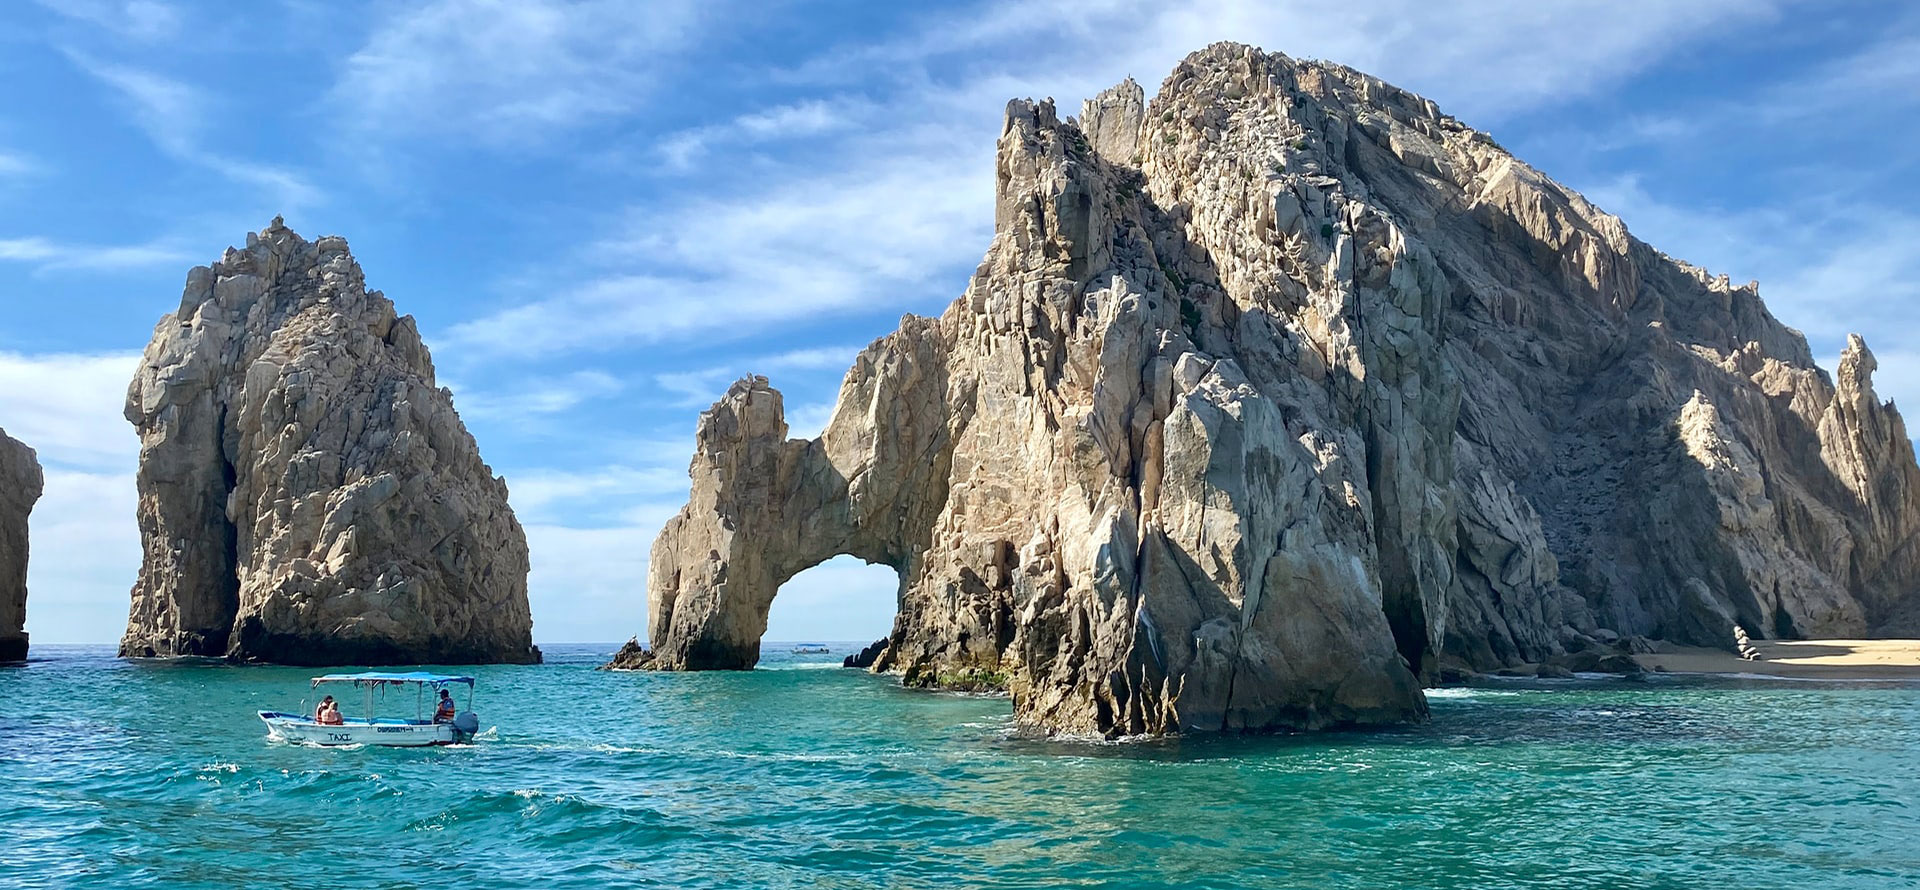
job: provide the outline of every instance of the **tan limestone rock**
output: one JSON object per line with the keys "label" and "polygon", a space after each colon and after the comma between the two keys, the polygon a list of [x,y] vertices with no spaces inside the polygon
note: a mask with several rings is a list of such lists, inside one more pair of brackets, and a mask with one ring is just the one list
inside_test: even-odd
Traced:
{"label": "tan limestone rock", "polygon": [[506,485],[492,474],[454,410],[450,392],[436,386],[432,364],[411,316],[399,316],[381,292],[369,290],[342,237],[303,240],[278,221],[211,266],[191,270],[179,310],[161,319],[128,395],[126,414],[141,436],[138,515],[145,554],[120,652],[126,656],[200,655],[299,664],[538,662],[527,598],[528,555],[524,535],[507,502]]}
{"label": "tan limestone rock", "polygon": [[28,637],[25,628],[29,547],[29,516],[43,489],[43,474],[33,449],[7,435],[0,428],[0,662],[22,661],[28,654]]}
{"label": "tan limestone rock", "polygon": [[1864,345],[1849,349],[1837,385],[1813,363],[1803,337],[1768,315],[1754,284],[1736,287],[1637,242],[1622,224],[1419,97],[1349,69],[1221,43],[1187,57],[1143,110],[1130,82],[1088,101],[1076,126],[1046,102],[1010,102],[997,151],[995,236],[965,293],[937,319],[910,318],[855,360],[828,428],[815,440],[787,440],[778,392],[761,377],[741,381],[702,417],[690,501],[654,543],[648,650],[627,660],[670,670],[750,667],[774,592],[793,573],[843,552],[899,571],[899,616],[875,667],[924,685],[1008,688],[1020,722],[1053,731],[1114,735],[1188,730],[1297,729],[1416,720],[1426,712],[1416,678],[1437,679],[1443,662],[1483,670],[1573,656],[1608,662],[1607,648],[1650,637],[1728,647],[1735,623],[1764,636],[1859,633],[1916,618],[1920,472],[1896,412],[1873,397]]}

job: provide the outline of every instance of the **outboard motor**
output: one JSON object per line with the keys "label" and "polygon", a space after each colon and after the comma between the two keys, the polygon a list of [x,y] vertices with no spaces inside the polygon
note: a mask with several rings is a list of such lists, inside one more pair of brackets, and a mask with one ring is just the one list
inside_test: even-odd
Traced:
{"label": "outboard motor", "polygon": [[455,743],[469,742],[477,733],[479,729],[479,722],[476,714],[470,711],[464,711],[455,716],[452,723],[455,733]]}

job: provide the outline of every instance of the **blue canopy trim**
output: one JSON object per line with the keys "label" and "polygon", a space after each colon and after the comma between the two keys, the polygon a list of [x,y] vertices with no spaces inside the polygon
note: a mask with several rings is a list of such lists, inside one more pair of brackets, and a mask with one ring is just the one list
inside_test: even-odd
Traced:
{"label": "blue canopy trim", "polygon": [[312,686],[316,687],[324,683],[351,683],[357,687],[376,686],[387,684],[401,685],[416,684],[438,687],[456,684],[463,684],[473,687],[476,681],[471,677],[433,674],[426,672],[365,672],[363,673],[326,675],[312,679]]}

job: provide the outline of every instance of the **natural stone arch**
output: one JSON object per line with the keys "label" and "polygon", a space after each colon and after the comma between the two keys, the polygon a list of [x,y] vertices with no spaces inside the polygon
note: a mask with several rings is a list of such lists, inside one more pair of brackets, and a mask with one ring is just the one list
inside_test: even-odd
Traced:
{"label": "natural stone arch", "polygon": [[[944,452],[945,422],[932,415],[892,435],[876,435],[871,418],[830,421],[827,430],[814,440],[788,440],[782,396],[762,376],[738,380],[699,423],[689,503],[664,527],[651,552],[649,575],[649,632],[654,666],[664,669],[748,669],[755,665],[770,606],[780,587],[798,573],[841,554],[890,567],[904,579],[910,578],[944,494],[944,484],[928,484],[925,464],[910,473],[912,463]],[[841,412],[860,408],[890,416],[926,401],[898,390],[945,386],[910,369],[938,367],[927,353],[934,340],[893,338],[887,347],[864,352],[841,395]],[[873,373],[877,364],[890,366],[886,375]]]}

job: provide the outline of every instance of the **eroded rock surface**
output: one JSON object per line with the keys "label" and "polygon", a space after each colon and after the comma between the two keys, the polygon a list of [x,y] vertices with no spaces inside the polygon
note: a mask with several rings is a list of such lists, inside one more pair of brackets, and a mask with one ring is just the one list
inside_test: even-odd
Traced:
{"label": "eroded rock surface", "polygon": [[126,413],[141,437],[138,516],[145,554],[120,652],[124,656],[200,655],[295,664],[538,662],[530,634],[527,546],[501,480],[493,476],[453,408],[451,393],[435,386],[434,369],[411,316],[399,316],[385,295],[365,289],[363,274],[339,236],[305,241],[278,221],[211,266],[191,270],[179,310],[161,319],[128,395]]}
{"label": "eroded rock surface", "polygon": [[965,293],[938,319],[909,318],[857,358],[821,437],[789,441],[779,395],[763,377],[740,381],[700,419],[690,500],[652,549],[648,666],[669,669],[750,667],[778,584],[842,552],[898,570],[900,615],[876,667],[934,686],[1006,686],[1022,722],[1053,730],[1104,734],[1367,724],[1422,718],[1420,678],[1591,654],[1643,637],[1728,646],[1735,622],[1774,635],[1844,635],[1904,628],[1914,622],[1920,471],[1897,413],[1874,396],[1865,344],[1850,344],[1837,383],[1813,363],[1804,339],[1768,314],[1754,285],[1734,286],[1637,242],[1622,224],[1420,98],[1353,70],[1220,43],[1184,60],[1150,104],[1130,80],[1088,102],[1077,125],[1047,103],[1011,102],[998,146],[996,235]]}
{"label": "eroded rock surface", "polygon": [[43,474],[33,449],[9,436],[0,428],[0,662],[22,661],[27,657],[28,635],[25,630],[29,549],[29,516],[43,489]]}

